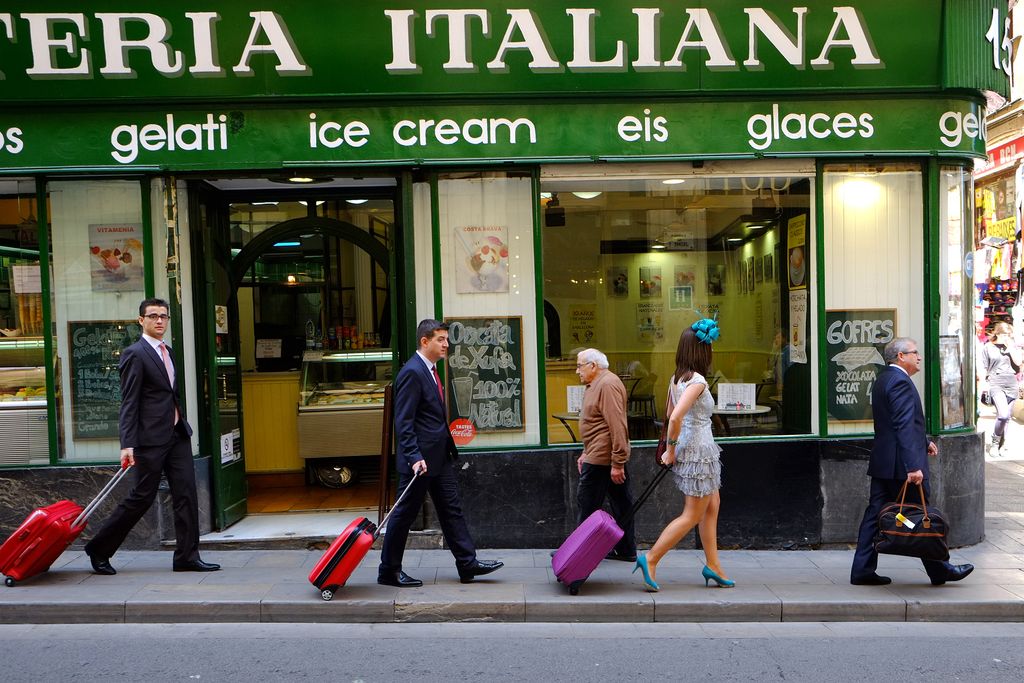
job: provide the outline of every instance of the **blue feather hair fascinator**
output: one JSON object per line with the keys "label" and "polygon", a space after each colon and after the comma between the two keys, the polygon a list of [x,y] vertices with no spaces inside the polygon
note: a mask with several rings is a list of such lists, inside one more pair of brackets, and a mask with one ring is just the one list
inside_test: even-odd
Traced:
{"label": "blue feather hair fascinator", "polygon": [[720,332],[718,324],[715,319],[705,318],[695,322],[691,325],[691,329],[695,331],[698,341],[710,345],[719,338]]}

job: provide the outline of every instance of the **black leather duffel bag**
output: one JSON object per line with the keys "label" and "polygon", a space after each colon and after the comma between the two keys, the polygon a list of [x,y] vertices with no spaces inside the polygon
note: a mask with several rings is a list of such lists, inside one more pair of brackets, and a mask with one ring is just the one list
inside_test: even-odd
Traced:
{"label": "black leather duffel bag", "polygon": [[920,496],[920,504],[905,502],[909,482],[905,482],[900,493],[899,500],[885,506],[879,514],[878,523],[879,530],[874,542],[877,553],[899,555],[941,561],[949,560],[949,553],[947,542],[948,526],[943,515],[937,508],[926,506],[923,485],[917,485]]}

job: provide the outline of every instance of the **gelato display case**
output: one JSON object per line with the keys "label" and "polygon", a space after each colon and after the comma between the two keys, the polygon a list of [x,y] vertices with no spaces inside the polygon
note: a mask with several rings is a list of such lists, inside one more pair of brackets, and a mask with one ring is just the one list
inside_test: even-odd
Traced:
{"label": "gelato display case", "polygon": [[298,411],[299,455],[304,458],[318,458],[374,455],[380,452],[383,417],[384,391],[392,376],[392,351],[388,349],[369,349],[360,351],[334,352],[306,351],[302,365]]}
{"label": "gelato display case", "polygon": [[43,464],[49,462],[46,383],[43,340],[36,338],[0,338],[0,441],[4,446],[0,451],[0,465]]}

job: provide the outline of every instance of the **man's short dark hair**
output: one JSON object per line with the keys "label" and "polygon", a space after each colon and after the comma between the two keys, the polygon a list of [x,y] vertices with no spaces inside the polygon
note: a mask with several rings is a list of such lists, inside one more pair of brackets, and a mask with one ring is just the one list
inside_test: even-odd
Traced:
{"label": "man's short dark hair", "polygon": [[424,319],[418,324],[416,332],[417,348],[420,344],[420,341],[424,338],[431,340],[437,330],[446,331],[449,329],[449,324],[432,319]]}
{"label": "man's short dark hair", "polygon": [[146,309],[151,306],[156,306],[165,308],[169,312],[170,307],[168,301],[158,298],[149,298],[141,301],[139,308],[139,316],[144,317],[146,313]]}

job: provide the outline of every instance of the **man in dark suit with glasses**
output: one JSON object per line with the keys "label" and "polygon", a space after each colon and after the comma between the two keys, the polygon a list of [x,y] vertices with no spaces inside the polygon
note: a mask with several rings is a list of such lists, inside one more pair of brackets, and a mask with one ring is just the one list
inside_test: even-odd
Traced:
{"label": "man in dark suit with glasses", "polygon": [[217,571],[221,566],[201,561],[199,554],[198,499],[191,445],[192,430],[185,418],[179,394],[179,382],[169,348],[163,341],[169,322],[169,304],[162,299],[146,299],[140,303],[138,320],[143,330],[142,338],[122,351],[119,366],[122,399],[119,417],[119,425],[122,467],[135,466],[135,486],[99,531],[84,547],[95,573],[103,575],[117,574],[109,561],[131,530],[151,506],[156,497],[162,472],[166,474],[172,497],[176,543],[173,561],[173,571]]}

